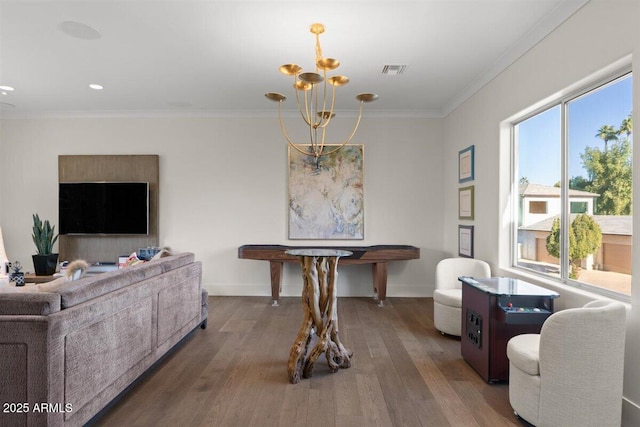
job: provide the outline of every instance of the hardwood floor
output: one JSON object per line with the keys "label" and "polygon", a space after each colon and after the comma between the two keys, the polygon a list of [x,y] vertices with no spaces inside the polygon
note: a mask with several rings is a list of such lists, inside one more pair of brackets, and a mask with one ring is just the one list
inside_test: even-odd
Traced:
{"label": "hardwood floor", "polygon": [[389,298],[382,309],[369,298],[340,298],[338,303],[341,340],[354,354],[352,367],[331,374],[324,359],[318,360],[312,377],[294,385],[288,382],[286,368],[289,351],[302,320],[301,298],[282,298],[280,307],[271,307],[269,297],[209,297],[208,329],[197,329],[182,345],[139,383],[94,424],[102,426],[379,426],[521,426],[514,416],[508,400],[508,384],[488,384],[460,357],[460,339],[443,336],[433,327],[433,301],[429,298]]}

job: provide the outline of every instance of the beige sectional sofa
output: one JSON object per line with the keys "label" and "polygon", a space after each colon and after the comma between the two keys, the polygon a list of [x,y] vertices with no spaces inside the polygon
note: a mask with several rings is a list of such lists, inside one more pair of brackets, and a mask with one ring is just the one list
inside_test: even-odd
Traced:
{"label": "beige sectional sofa", "polygon": [[1,426],[81,426],[90,420],[149,368],[195,328],[206,326],[207,294],[201,287],[201,263],[196,261],[192,253],[183,253],[66,283],[57,289],[44,292],[0,293],[0,422]]}

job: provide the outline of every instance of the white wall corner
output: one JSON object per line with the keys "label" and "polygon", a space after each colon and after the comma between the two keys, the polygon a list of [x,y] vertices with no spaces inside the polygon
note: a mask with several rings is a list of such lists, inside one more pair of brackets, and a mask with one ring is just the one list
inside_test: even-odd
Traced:
{"label": "white wall corner", "polygon": [[622,419],[621,426],[625,427],[640,426],[640,406],[632,402],[625,397],[623,397],[622,406]]}

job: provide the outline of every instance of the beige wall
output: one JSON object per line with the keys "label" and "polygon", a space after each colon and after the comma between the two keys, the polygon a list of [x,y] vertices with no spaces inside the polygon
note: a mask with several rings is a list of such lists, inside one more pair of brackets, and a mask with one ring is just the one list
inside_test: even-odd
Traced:
{"label": "beige wall", "polygon": [[[91,118],[12,119],[2,122],[0,169],[0,191],[3,195],[0,216],[9,257],[32,269],[31,214],[35,212],[57,224],[57,156],[63,154],[158,154],[160,158],[160,243],[176,250],[192,250],[203,263],[203,283],[213,294],[270,295],[268,262],[237,259],[237,246],[253,243],[302,244],[310,242],[287,240],[287,148],[275,117],[267,119],[191,118]],[[365,143],[365,239],[353,241],[325,241],[312,243],[362,245],[385,244],[410,244],[421,248],[422,260],[390,264],[388,295],[432,295],[435,262],[442,257],[442,191],[442,152],[441,121],[422,119],[365,119],[352,143]],[[341,295],[370,295],[372,291],[370,266],[354,266],[341,269]],[[300,295],[301,279],[298,266],[290,265],[285,269],[283,295]],[[352,123],[351,119],[344,119],[332,136],[347,135]]]}
{"label": "beige wall", "polygon": [[[476,167],[475,193],[476,257],[489,261],[497,274],[518,275],[509,269],[509,233],[511,225],[510,156],[508,121],[535,105],[540,106],[562,93],[570,91],[573,85],[598,74],[602,75],[630,62],[634,54],[633,67],[636,75],[634,89],[634,121],[640,124],[640,93],[638,79],[640,64],[640,33],[637,26],[640,21],[640,2],[635,0],[591,0],[584,7],[452,113],[444,121],[444,137],[447,142],[444,155],[444,225],[445,229],[444,250],[448,253],[456,252],[457,206],[457,189],[456,164],[458,151],[471,144],[475,144]],[[625,425],[640,425],[640,367],[636,362],[640,356],[640,317],[637,310],[630,310],[628,316],[623,415]],[[582,305],[595,296],[561,286],[555,286],[561,294],[556,307],[564,308]],[[640,274],[633,276],[631,303],[634,309],[640,304]],[[634,174],[640,174],[640,153],[637,149],[634,154]],[[640,273],[640,251],[636,250],[633,259],[633,270]],[[635,233],[633,243],[635,248],[640,248],[640,233]],[[634,230],[640,229],[640,216],[634,216]],[[640,191],[634,193],[634,205],[640,205]],[[613,23],[603,28],[602,22]]]}
{"label": "beige wall", "polygon": [[[435,263],[444,257],[457,254],[457,226],[461,223],[475,224],[475,256],[490,262],[495,274],[514,274],[503,267],[508,266],[510,217],[509,158],[508,133],[501,123],[601,70],[632,54],[640,58],[640,3],[636,0],[594,0],[443,120],[365,118],[353,143],[365,143],[365,241],[349,242],[360,245],[392,243],[412,244],[421,247],[422,260],[390,265],[389,295],[432,295]],[[57,221],[56,200],[57,154],[160,154],[160,241],[174,249],[194,251],[204,265],[204,285],[215,294],[268,295],[268,266],[264,262],[236,259],[237,246],[247,243],[308,243],[287,241],[286,149],[275,119],[152,118],[122,119],[66,119],[0,120],[0,216],[9,257],[29,265],[33,249],[30,240],[31,212]],[[636,362],[640,356],[640,317],[634,309],[629,314],[625,380],[624,416],[626,425],[640,425],[640,368]],[[457,212],[457,152],[475,143],[475,221],[459,222]],[[364,295],[370,294],[370,271],[366,266],[354,266],[341,269],[341,294]],[[557,287],[562,294],[557,306],[563,308],[585,304],[593,295]],[[287,267],[284,282],[284,295],[300,295],[299,269]],[[634,119],[640,124],[640,84],[634,86]],[[640,304],[640,275],[634,275],[632,306]],[[640,252],[634,251],[633,269],[640,272]],[[640,174],[640,152],[636,151],[635,172]],[[633,246],[640,248],[640,233],[636,233]],[[345,134],[351,124],[339,122]],[[635,192],[635,205],[640,204],[639,192]],[[632,64],[638,74],[640,59]],[[634,228],[640,223],[640,216],[634,217]]]}

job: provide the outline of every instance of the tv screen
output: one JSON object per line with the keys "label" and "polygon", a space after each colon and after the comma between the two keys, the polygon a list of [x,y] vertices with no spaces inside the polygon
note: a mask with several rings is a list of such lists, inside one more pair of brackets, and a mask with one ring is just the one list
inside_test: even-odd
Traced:
{"label": "tv screen", "polygon": [[148,234],[149,224],[149,186],[147,182],[85,182],[81,183],[59,183],[59,234]]}

